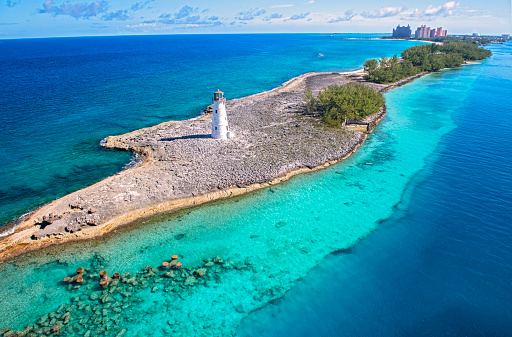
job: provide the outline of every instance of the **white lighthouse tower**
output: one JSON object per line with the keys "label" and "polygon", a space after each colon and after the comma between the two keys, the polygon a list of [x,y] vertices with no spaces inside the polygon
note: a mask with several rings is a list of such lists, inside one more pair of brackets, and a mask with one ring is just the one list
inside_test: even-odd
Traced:
{"label": "white lighthouse tower", "polygon": [[233,138],[234,135],[229,129],[225,104],[225,99],[223,95],[224,93],[219,90],[214,93],[213,104],[212,127],[212,137],[215,139],[224,139]]}

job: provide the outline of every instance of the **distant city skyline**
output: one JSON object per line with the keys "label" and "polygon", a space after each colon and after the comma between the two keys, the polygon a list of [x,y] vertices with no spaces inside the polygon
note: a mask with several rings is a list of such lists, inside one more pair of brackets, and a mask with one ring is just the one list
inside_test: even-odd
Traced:
{"label": "distant city skyline", "polygon": [[0,39],[8,38],[115,35],[202,33],[304,33],[310,32],[369,33],[388,33],[398,24],[416,27],[424,24],[430,27],[444,27],[451,34],[470,34],[474,33],[498,35],[511,33],[511,1],[493,0],[483,2],[474,0],[454,1],[408,2],[407,6],[394,0],[384,3],[374,0],[355,3],[333,0],[272,1],[264,0],[248,3],[230,0],[215,2],[200,0],[193,1],[134,0],[130,2],[118,0],[0,0]]}

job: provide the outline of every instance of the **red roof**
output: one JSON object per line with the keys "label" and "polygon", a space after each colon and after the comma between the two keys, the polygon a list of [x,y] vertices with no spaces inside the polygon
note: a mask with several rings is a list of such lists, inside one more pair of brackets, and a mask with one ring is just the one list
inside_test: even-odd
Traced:
{"label": "red roof", "polygon": [[214,93],[216,94],[223,94],[223,92],[219,90]]}

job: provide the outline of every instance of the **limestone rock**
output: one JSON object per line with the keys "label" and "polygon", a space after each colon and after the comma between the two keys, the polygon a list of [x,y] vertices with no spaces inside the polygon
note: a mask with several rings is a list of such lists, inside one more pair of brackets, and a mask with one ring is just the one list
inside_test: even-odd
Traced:
{"label": "limestone rock", "polygon": [[194,271],[194,275],[198,277],[201,277],[205,275],[206,273],[206,269],[202,268],[200,269],[198,269]]}
{"label": "limestone rock", "polygon": [[196,282],[196,278],[192,276],[190,276],[186,278],[184,284],[186,286],[190,286],[195,284]]}

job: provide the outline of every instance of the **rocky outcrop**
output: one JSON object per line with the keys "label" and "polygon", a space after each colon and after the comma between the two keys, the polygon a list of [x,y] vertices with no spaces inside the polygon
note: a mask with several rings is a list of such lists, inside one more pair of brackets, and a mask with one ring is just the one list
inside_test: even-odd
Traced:
{"label": "rocky outcrop", "polygon": [[[77,238],[101,235],[120,225],[137,219],[196,205],[216,199],[238,195],[288,179],[291,175],[327,165],[342,159],[354,151],[365,140],[365,134],[345,128],[333,128],[323,125],[317,118],[305,115],[302,108],[304,90],[309,89],[315,93],[332,84],[342,85],[353,81],[346,76],[335,73],[303,75],[275,91],[227,101],[228,120],[236,138],[227,140],[211,139],[211,115],[206,115],[198,119],[178,122],[168,122],[119,136],[110,136],[101,143],[106,148],[128,150],[140,154],[144,159],[143,164],[110,177],[91,186],[61,198],[39,209],[19,225],[15,233],[0,240],[0,259],[42,246]],[[376,122],[368,121],[369,125]]]}
{"label": "rocky outcrop", "polygon": [[83,207],[79,207],[74,204],[70,204],[70,210],[59,215],[55,215],[52,213],[43,216],[41,222],[36,223],[35,226],[38,226],[42,229],[32,235],[32,239],[39,239],[44,237],[59,236],[64,235],[67,233],[74,233],[80,231],[83,226],[98,226],[101,222],[101,218],[99,214],[95,214],[96,209],[92,208],[88,211],[84,211]]}

